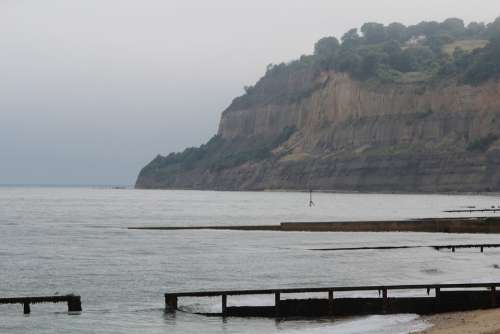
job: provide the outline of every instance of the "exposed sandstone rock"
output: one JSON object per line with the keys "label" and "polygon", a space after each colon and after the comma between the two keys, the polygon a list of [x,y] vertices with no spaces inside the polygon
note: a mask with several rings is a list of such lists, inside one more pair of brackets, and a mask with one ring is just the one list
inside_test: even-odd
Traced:
{"label": "exposed sandstone rock", "polygon": [[309,95],[295,102],[258,105],[241,109],[231,107],[222,114],[218,135],[227,144],[222,150],[231,150],[231,142],[237,150],[258,139],[267,138],[271,141],[286,128],[297,129],[294,134],[272,149],[272,154],[264,159],[254,159],[224,168],[207,168],[203,162],[186,169],[173,165],[164,166],[161,159],[144,168],[137,181],[138,188],[233,189],[308,189],[374,191],[437,192],[458,191],[500,191],[500,118],[500,82],[491,82],[475,87],[449,82],[402,85],[365,83],[353,80],[345,74],[324,73],[315,79],[318,88]]}

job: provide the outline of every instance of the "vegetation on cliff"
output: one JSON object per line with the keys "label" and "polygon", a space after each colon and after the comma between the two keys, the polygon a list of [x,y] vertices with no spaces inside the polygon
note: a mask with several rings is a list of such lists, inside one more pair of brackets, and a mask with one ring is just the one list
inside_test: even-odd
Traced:
{"label": "vegetation on cliff", "polygon": [[272,150],[278,147],[289,139],[292,134],[296,131],[296,127],[285,127],[280,134],[272,138],[261,138],[250,141],[244,140],[227,140],[217,135],[211,138],[206,144],[202,145],[198,148],[194,147],[188,148],[180,153],[171,153],[165,157],[159,155],[142,171],[145,173],[153,172],[158,169],[165,168],[171,171],[181,170],[186,171],[196,168],[200,168],[212,171],[216,171],[227,168],[235,167],[247,162],[256,162],[273,157]]}
{"label": "vegetation on cliff", "polygon": [[245,87],[245,94],[235,99],[228,110],[240,110],[250,106],[293,102],[309,95],[320,86],[314,78],[324,71],[344,72],[359,80],[379,80],[384,82],[405,83],[426,82],[455,77],[462,83],[475,85],[490,79],[494,79],[500,77],[500,17],[488,24],[473,22],[466,26],[463,20],[455,18],[448,19],[443,22],[425,21],[416,25],[406,26],[400,23],[392,23],[386,26],[378,23],[365,23],[359,31],[355,28],[350,30],[343,35],[340,41],[335,37],[324,37],[315,44],[313,55],[303,55],[300,59],[287,63],[268,65],[265,75],[253,86]]}

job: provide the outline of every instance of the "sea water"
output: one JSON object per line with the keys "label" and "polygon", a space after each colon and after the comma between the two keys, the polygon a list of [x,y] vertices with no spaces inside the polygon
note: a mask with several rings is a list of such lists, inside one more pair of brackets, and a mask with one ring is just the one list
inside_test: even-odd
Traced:
{"label": "sea water", "polygon": [[[169,314],[164,312],[164,293],[196,290],[280,288],[385,284],[408,284],[500,281],[500,249],[486,249],[483,254],[476,249],[459,249],[454,253],[429,248],[324,252],[312,251],[313,248],[401,245],[425,245],[480,242],[500,243],[500,235],[408,233],[322,233],[194,230],[176,231],[128,230],[133,226],[178,226],[278,224],[283,221],[330,221],[368,219],[373,220],[427,217],[453,217],[443,211],[471,206],[488,207],[500,204],[500,196],[393,195],[369,194],[313,194],[314,207],[309,207],[309,193],[268,192],[152,191],[128,189],[80,188],[0,187],[0,297],[66,294],[74,293],[82,296],[83,313],[69,316],[66,304],[48,304],[32,305],[30,315],[24,316],[21,305],[0,305],[0,333],[284,333],[407,333],[425,328],[428,324],[415,315],[380,315],[342,319],[284,320],[253,318],[206,318],[193,312],[221,310],[218,298],[179,299],[180,312]],[[273,305],[273,296],[228,297],[228,305]]]}

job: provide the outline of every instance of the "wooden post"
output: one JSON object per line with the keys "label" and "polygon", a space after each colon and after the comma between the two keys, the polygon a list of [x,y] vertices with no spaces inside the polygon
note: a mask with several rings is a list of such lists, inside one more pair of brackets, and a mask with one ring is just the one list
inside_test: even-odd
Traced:
{"label": "wooden post", "polygon": [[452,252],[455,253],[455,247],[452,247]]}
{"label": "wooden post", "polygon": [[277,292],[275,294],[275,313],[276,317],[279,317],[280,313],[280,294],[281,293]]}
{"label": "wooden post", "polygon": [[81,297],[79,296],[71,296],[68,300],[67,305],[68,303],[68,312],[81,312],[82,310],[81,301]]}
{"label": "wooden post", "polygon": [[481,253],[483,253],[484,250],[482,245],[480,248]]}
{"label": "wooden post", "polygon": [[227,295],[222,295],[222,314],[224,317],[227,313]]}
{"label": "wooden post", "polygon": [[178,300],[177,296],[173,295],[165,294],[165,298],[166,310],[168,312],[174,312],[177,310],[178,306]]}
{"label": "wooden post", "polygon": [[24,303],[24,314],[30,314],[30,304],[28,303]]}
{"label": "wooden post", "polygon": [[491,304],[492,308],[495,308],[496,306],[496,288],[497,287],[493,286],[491,288]]}
{"label": "wooden post", "polygon": [[387,313],[388,303],[388,297],[387,290],[385,287],[382,291],[383,299],[383,313],[385,314]]}
{"label": "wooden post", "polygon": [[440,295],[441,291],[440,288],[435,288],[435,301],[434,305],[435,309],[434,311],[436,312],[440,311]]}
{"label": "wooden post", "polygon": [[328,308],[328,313],[330,316],[334,314],[334,294],[333,290],[330,290],[328,293],[328,303],[329,301]]}

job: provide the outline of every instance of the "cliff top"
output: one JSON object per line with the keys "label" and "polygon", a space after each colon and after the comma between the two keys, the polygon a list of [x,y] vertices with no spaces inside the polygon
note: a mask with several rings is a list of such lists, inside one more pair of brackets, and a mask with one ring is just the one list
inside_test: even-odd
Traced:
{"label": "cliff top", "polygon": [[234,99],[225,112],[245,109],[261,105],[293,103],[309,96],[325,83],[317,79],[324,71],[332,71],[348,73],[352,77],[361,81],[375,80],[381,82],[401,84],[425,84],[439,80],[453,78],[464,84],[475,85],[500,76],[500,17],[490,24],[472,22],[466,26],[462,19],[450,18],[442,22],[424,21],[416,25],[406,26],[400,23],[392,23],[386,26],[373,22],[364,24],[360,29],[354,28],[345,33],[340,41],[335,37],[324,37],[315,44],[313,55],[302,55],[298,60],[286,63],[268,65],[265,75],[253,86],[245,86],[245,94]]}

